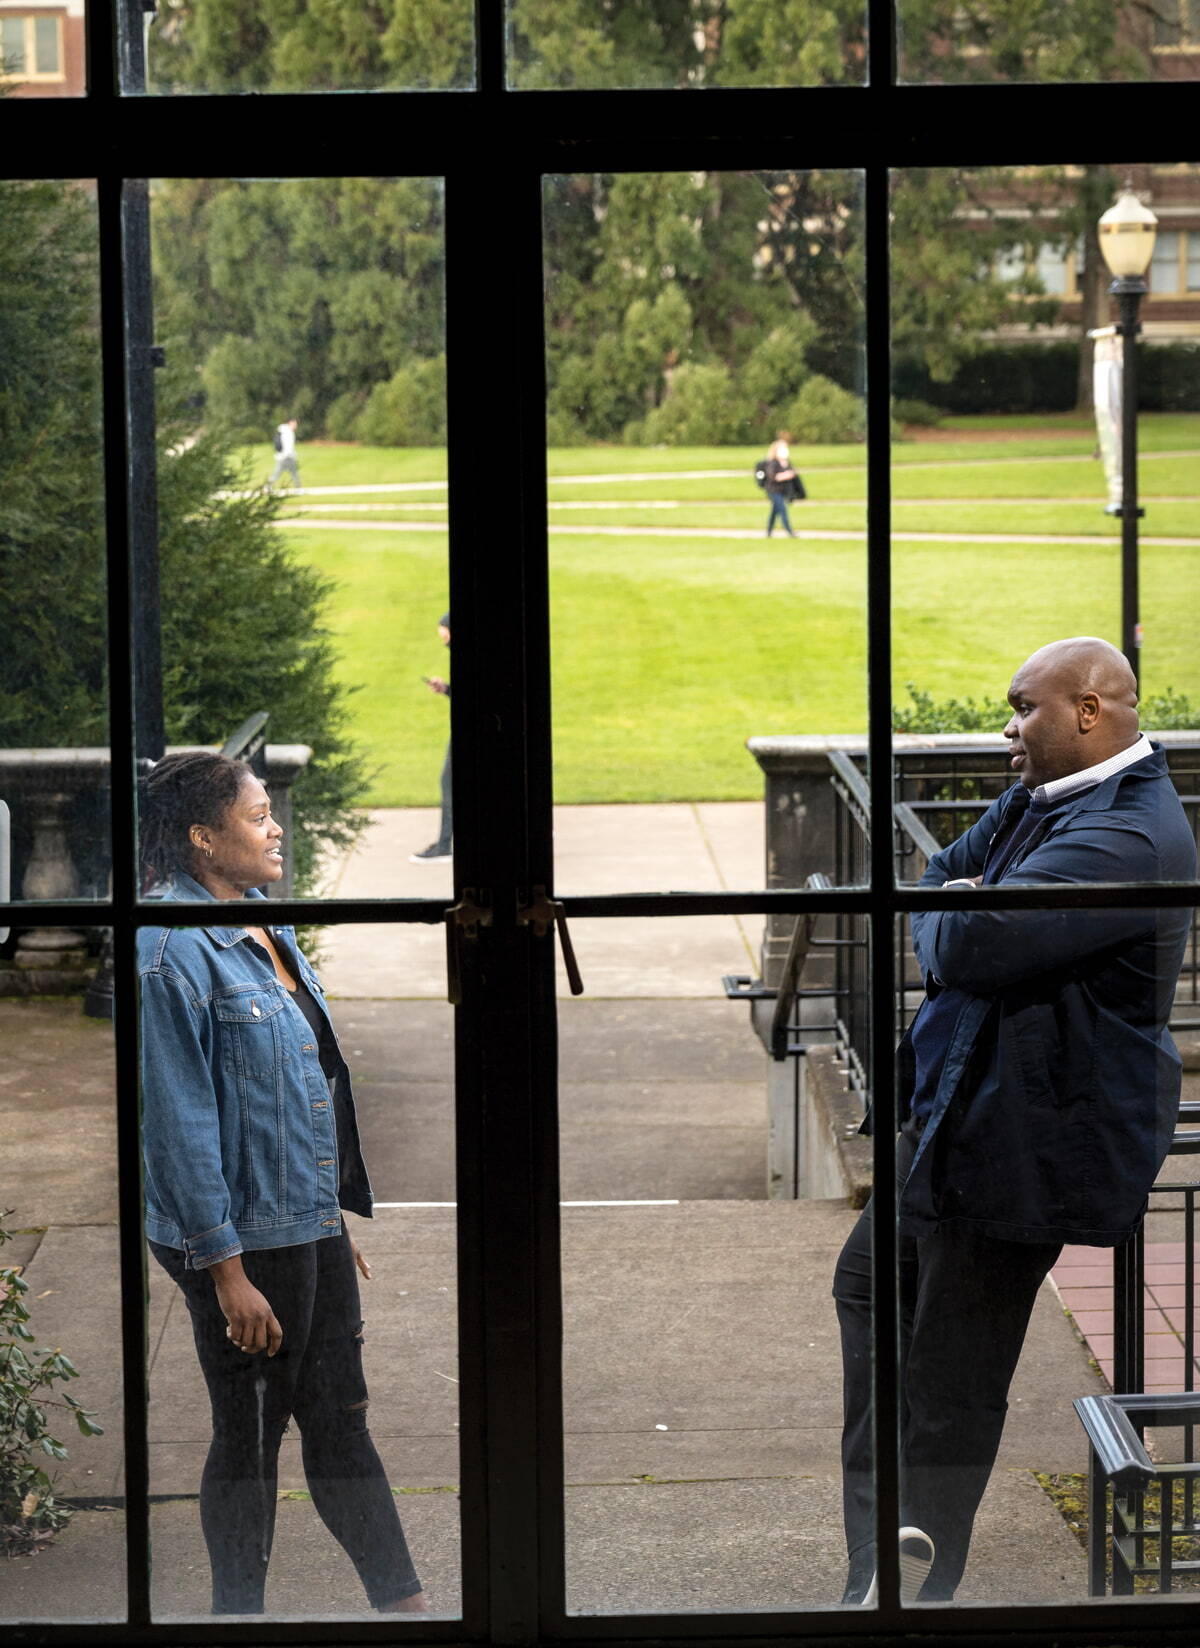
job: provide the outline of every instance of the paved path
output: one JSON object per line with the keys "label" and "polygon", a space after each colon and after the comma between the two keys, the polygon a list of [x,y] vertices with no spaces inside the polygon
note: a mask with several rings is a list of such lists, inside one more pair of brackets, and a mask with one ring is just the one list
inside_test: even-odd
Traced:
{"label": "paved path", "polygon": [[[579,922],[574,933],[589,994],[561,1005],[561,1073],[567,1560],[569,1605],[578,1610],[745,1609],[833,1604],[840,1588],[837,1336],[828,1278],[852,1215],[841,1202],[766,1203],[764,1058],[742,1008],[721,998],[720,973],[753,970],[759,923],[701,917],[693,921]],[[373,1426],[435,1609],[452,1615],[459,1605],[455,1187],[451,1120],[452,1014],[441,995],[441,935],[414,929],[326,929],[324,969],[355,1080],[381,1211],[362,1231],[377,1273],[364,1298]],[[38,1337],[75,1355],[83,1372],[77,1395],[105,1413],[105,1437],[73,1442],[63,1486],[89,1503],[60,1542],[41,1556],[4,1566],[0,1619],[110,1617],[120,1610],[124,1547],[120,1497],[120,1376],[111,1033],[68,1002],[0,1002],[0,1124],[21,1246]],[[1069,1400],[1102,1387],[1051,1286],[1043,1289],[1015,1386],[1003,1452],[981,1513],[963,1600],[1076,1601],[1085,1593],[1085,1556],[1032,1473],[1082,1471],[1085,1451]],[[565,808],[556,815],[561,887],[574,892],[761,884],[762,808],[740,803],[685,807]],[[203,1616],[207,1581],[194,1497],[207,1437],[204,1394],[178,1295],[151,1266],[150,1345],[155,1610],[163,1617]],[[356,1581],[305,1499],[295,1440],[285,1442],[269,1607],[280,1615],[359,1614]],[[375,814],[365,843],[331,871],[335,892],[449,893],[449,866],[409,864],[407,852],[428,840],[433,810]]]}
{"label": "paved path", "polygon": [[[918,531],[891,531],[893,542],[928,542],[998,544],[1059,544],[1092,547],[1115,547],[1120,541],[1111,536],[1051,533],[998,533]],[[762,529],[649,526],[558,525],[550,524],[550,536],[609,536],[627,539],[664,538],[728,540],[753,540],[763,538]],[[429,531],[431,524],[440,530],[441,523],[332,519],[315,520],[311,517],[280,518],[275,524],[284,528],[312,528],[315,524],[325,529],[403,533]],[[795,541],[865,543],[866,530],[818,529],[793,531]],[[1200,537],[1157,536],[1143,533],[1138,539],[1143,546],[1176,547],[1200,547]]]}
{"label": "paved path", "polygon": [[[555,809],[556,889],[562,895],[679,890],[726,891],[763,886],[763,807],[761,802],[561,807]],[[723,973],[757,972],[762,918],[700,916],[633,919],[595,919],[572,922],[572,936],[589,998],[720,998]],[[334,994],[352,998],[445,997],[445,945],[441,927],[398,926],[382,928],[327,927],[322,939],[325,982]],[[323,890],[338,897],[444,897],[451,902],[451,864],[412,864],[408,857],[437,834],[435,809],[383,809],[372,812],[368,835],[330,874]],[[560,974],[559,994],[570,994]]]}

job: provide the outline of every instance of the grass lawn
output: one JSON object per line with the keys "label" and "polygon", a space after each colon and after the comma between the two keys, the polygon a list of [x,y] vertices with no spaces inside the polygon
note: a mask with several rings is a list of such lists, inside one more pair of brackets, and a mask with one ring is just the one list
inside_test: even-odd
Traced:
{"label": "grass lawn", "polygon": [[[559,450],[550,454],[556,794],[561,802],[753,798],[761,793],[761,774],[743,744],[755,733],[861,731],[865,725],[866,557],[862,541],[761,539],[766,506],[750,475],[757,449]],[[896,531],[1037,534],[1034,544],[896,541],[894,557],[894,678],[899,700],[909,680],[938,697],[1001,695],[1016,664],[1043,641],[1068,633],[1117,634],[1119,591],[1118,523],[1103,514],[1103,480],[1090,428],[1067,423],[995,440],[996,420],[955,421],[954,438],[895,447]],[[329,575],[338,587],[328,618],[339,640],[355,729],[375,768],[373,805],[434,804],[448,721],[445,702],[428,692],[419,677],[446,671],[435,623],[446,604],[446,494],[435,492],[296,500],[285,512],[312,522],[287,531],[294,552]],[[1145,692],[1174,688],[1200,699],[1194,616],[1200,608],[1200,416],[1143,419],[1145,535],[1193,537],[1194,546],[1142,546]],[[794,515],[806,532],[863,532],[865,476],[862,448],[829,447],[796,453],[812,499]],[[306,485],[364,485],[445,479],[444,453],[312,445],[300,448]],[[419,524],[419,530],[344,531],[321,522],[333,518]],[[1055,533],[1107,538],[1094,546],[1054,543]],[[725,475],[670,480],[687,469],[725,471]],[[754,537],[707,538],[709,530],[752,532]]]}

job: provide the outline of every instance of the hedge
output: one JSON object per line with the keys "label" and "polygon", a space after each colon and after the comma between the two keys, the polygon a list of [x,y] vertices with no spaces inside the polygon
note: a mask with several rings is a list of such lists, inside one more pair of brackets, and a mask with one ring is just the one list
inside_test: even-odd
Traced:
{"label": "hedge", "polygon": [[[893,371],[893,393],[898,398],[926,401],[949,413],[1053,413],[1073,410],[1076,404],[1079,346],[1074,341],[1058,340],[987,347],[966,360],[948,383],[933,382],[924,363],[911,357],[896,360]],[[1181,342],[1169,344],[1142,344],[1139,355],[1139,404],[1143,411],[1200,411],[1200,343]]]}

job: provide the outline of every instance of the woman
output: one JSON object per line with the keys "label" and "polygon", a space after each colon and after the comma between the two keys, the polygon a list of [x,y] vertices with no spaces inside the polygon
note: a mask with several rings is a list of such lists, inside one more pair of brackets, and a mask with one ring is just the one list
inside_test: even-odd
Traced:
{"label": "woman", "polygon": [[279,1446],[290,1417],[299,1425],[306,1478],[319,1515],[353,1560],[374,1609],[413,1612],[426,1607],[380,1459],[367,1429],[358,1273],[372,1274],[340,1216],[342,1208],[370,1218],[373,1201],[360,1150],[349,1078],[319,984],[288,928],[268,926],[262,885],[282,877],[281,834],[262,783],[243,765],[205,751],[165,757],[142,784],[141,837],[144,874],[168,900],[264,901],[230,914],[264,917],[264,924],[142,928],[139,934],[147,1233],[151,1251],[183,1291],[212,1405],[213,1437],[201,1485],[201,1518],[212,1570],[213,1613],[261,1613],[273,1531]]}
{"label": "woman", "polygon": [[770,507],[765,536],[771,537],[776,519],[780,520],[787,536],[794,537],[787,508],[787,500],[792,494],[793,483],[798,476],[790,461],[790,432],[782,429],[770,446],[766,466],[766,490],[770,499]]}

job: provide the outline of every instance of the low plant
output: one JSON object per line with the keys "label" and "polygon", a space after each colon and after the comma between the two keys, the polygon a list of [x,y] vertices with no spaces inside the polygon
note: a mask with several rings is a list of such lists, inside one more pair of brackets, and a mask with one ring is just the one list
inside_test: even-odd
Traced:
{"label": "low plant", "polygon": [[1163,693],[1150,696],[1139,702],[1139,718],[1142,726],[1150,732],[1172,730],[1194,730],[1200,727],[1200,708],[1194,707],[1187,696],[1169,687]]}
{"label": "low plant", "polygon": [[[68,1523],[74,1509],[56,1497],[53,1478],[43,1460],[64,1461],[68,1456],[66,1447],[52,1433],[48,1410],[59,1409],[65,1419],[72,1419],[83,1437],[103,1434],[92,1413],[62,1386],[79,1375],[76,1367],[60,1349],[31,1349],[36,1342],[25,1301],[29,1288],[17,1269],[0,1268],[0,1544],[8,1556],[31,1554],[46,1544]],[[0,1245],[11,1239],[6,1212],[0,1219]]]}
{"label": "low plant", "polygon": [[905,686],[912,703],[908,706],[893,705],[893,731],[915,733],[999,732],[1012,717],[1010,705],[998,701],[951,698],[935,702],[932,693],[918,689],[911,681]]}

